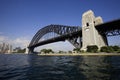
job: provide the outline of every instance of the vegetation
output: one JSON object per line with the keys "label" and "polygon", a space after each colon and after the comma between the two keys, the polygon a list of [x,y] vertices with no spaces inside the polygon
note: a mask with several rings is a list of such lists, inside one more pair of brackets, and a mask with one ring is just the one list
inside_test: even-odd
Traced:
{"label": "vegetation", "polygon": [[100,52],[107,52],[108,53],[113,52],[113,49],[109,46],[110,47],[104,46],[102,48],[101,46]]}
{"label": "vegetation", "polygon": [[68,51],[68,53],[72,53],[72,51]]}
{"label": "vegetation", "polygon": [[120,49],[119,49],[117,53],[120,53]]}
{"label": "vegetation", "polygon": [[111,52],[120,53],[120,47],[118,46],[103,46],[102,48],[101,46],[100,52],[104,52],[111,53]]}
{"label": "vegetation", "polygon": [[[87,46],[87,48],[86,52],[95,53],[100,52],[113,53],[120,53],[120,47],[118,46],[105,46],[101,47],[98,51],[98,46],[94,45],[90,45],[92,46]],[[46,54],[47,53],[54,53],[52,49],[43,49],[39,52],[44,53]],[[84,53],[85,51],[79,49],[79,48],[75,48],[72,50],[77,52],[77,53],[81,52]],[[25,49],[21,50],[19,50],[18,53],[24,53]],[[62,54],[63,53],[67,53],[63,51],[59,51],[58,53]],[[72,53],[72,51],[68,51],[68,53]]]}
{"label": "vegetation", "polygon": [[[120,47],[118,46],[104,46],[100,48],[100,52],[113,53],[120,53]],[[90,45],[92,46],[87,46],[87,52],[91,52],[95,53],[98,52],[98,47],[95,45]]]}
{"label": "vegetation", "polygon": [[72,50],[78,52],[76,53],[81,52],[79,48],[75,48]]}
{"label": "vegetation", "polygon": [[43,49],[39,52],[48,53],[54,53],[52,49]]}
{"label": "vegetation", "polygon": [[21,49],[21,47],[15,47],[17,48],[13,49],[13,53],[25,53],[26,49],[24,48],[25,49]]}
{"label": "vegetation", "polygon": [[112,47],[114,51],[119,51],[120,49],[120,47],[118,46],[112,46]]}
{"label": "vegetation", "polygon": [[57,53],[67,53],[64,51],[60,51]]}
{"label": "vegetation", "polygon": [[92,46],[87,46],[87,52],[91,52],[95,53],[98,52],[98,47],[95,45],[90,45]]}
{"label": "vegetation", "polygon": [[80,48],[74,48],[73,51],[76,51],[78,54],[79,52],[83,53],[86,51],[82,50],[78,49]]}
{"label": "vegetation", "polygon": [[26,49],[24,48],[25,49],[21,49],[16,52],[18,53],[25,53]]}

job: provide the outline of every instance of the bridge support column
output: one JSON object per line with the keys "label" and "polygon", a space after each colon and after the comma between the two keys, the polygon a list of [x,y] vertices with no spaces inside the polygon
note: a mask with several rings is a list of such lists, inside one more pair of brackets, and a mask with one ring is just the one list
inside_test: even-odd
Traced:
{"label": "bridge support column", "polygon": [[34,48],[29,48],[29,54],[34,53]]}
{"label": "bridge support column", "polygon": [[87,51],[85,50],[87,50],[87,46],[93,45],[97,45],[99,48],[100,50],[100,47],[105,46],[107,46],[107,40],[106,35],[101,35],[97,30],[95,27],[97,25],[103,23],[103,22],[101,17],[95,17],[93,12],[90,10],[86,12],[82,15],[82,46],[81,50]]}

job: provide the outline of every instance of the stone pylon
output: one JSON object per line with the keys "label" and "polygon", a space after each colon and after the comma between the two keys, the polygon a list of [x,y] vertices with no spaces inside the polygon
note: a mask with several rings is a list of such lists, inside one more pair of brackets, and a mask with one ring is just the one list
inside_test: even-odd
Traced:
{"label": "stone pylon", "polygon": [[103,23],[103,21],[101,17],[99,16],[100,17],[95,17],[93,12],[94,11],[90,10],[86,12],[82,15],[82,46],[81,50],[82,50],[86,51],[87,47],[88,46],[93,45],[97,45],[99,48],[103,46],[107,46],[107,40],[106,35],[101,34],[96,30],[95,26],[99,24]]}

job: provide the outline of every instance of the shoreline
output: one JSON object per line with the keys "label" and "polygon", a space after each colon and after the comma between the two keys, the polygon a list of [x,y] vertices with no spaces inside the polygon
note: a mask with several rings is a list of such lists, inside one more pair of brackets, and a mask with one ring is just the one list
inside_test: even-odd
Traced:
{"label": "shoreline", "polygon": [[72,54],[68,53],[59,54],[57,53],[58,54],[53,53],[55,54],[51,53],[49,54],[39,54],[37,55],[44,56],[120,56],[120,53],[72,53],[74,54],[70,53]]}

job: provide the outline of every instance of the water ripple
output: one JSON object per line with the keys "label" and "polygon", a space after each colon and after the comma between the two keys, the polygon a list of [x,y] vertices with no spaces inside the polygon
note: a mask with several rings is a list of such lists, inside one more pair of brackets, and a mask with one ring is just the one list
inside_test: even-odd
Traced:
{"label": "water ripple", "polygon": [[82,56],[84,57],[78,56],[46,56],[28,55],[18,54],[10,55],[0,54],[0,80],[120,80],[120,57],[117,56],[117,57],[114,56],[110,57],[98,56],[100,57],[94,56]]}

